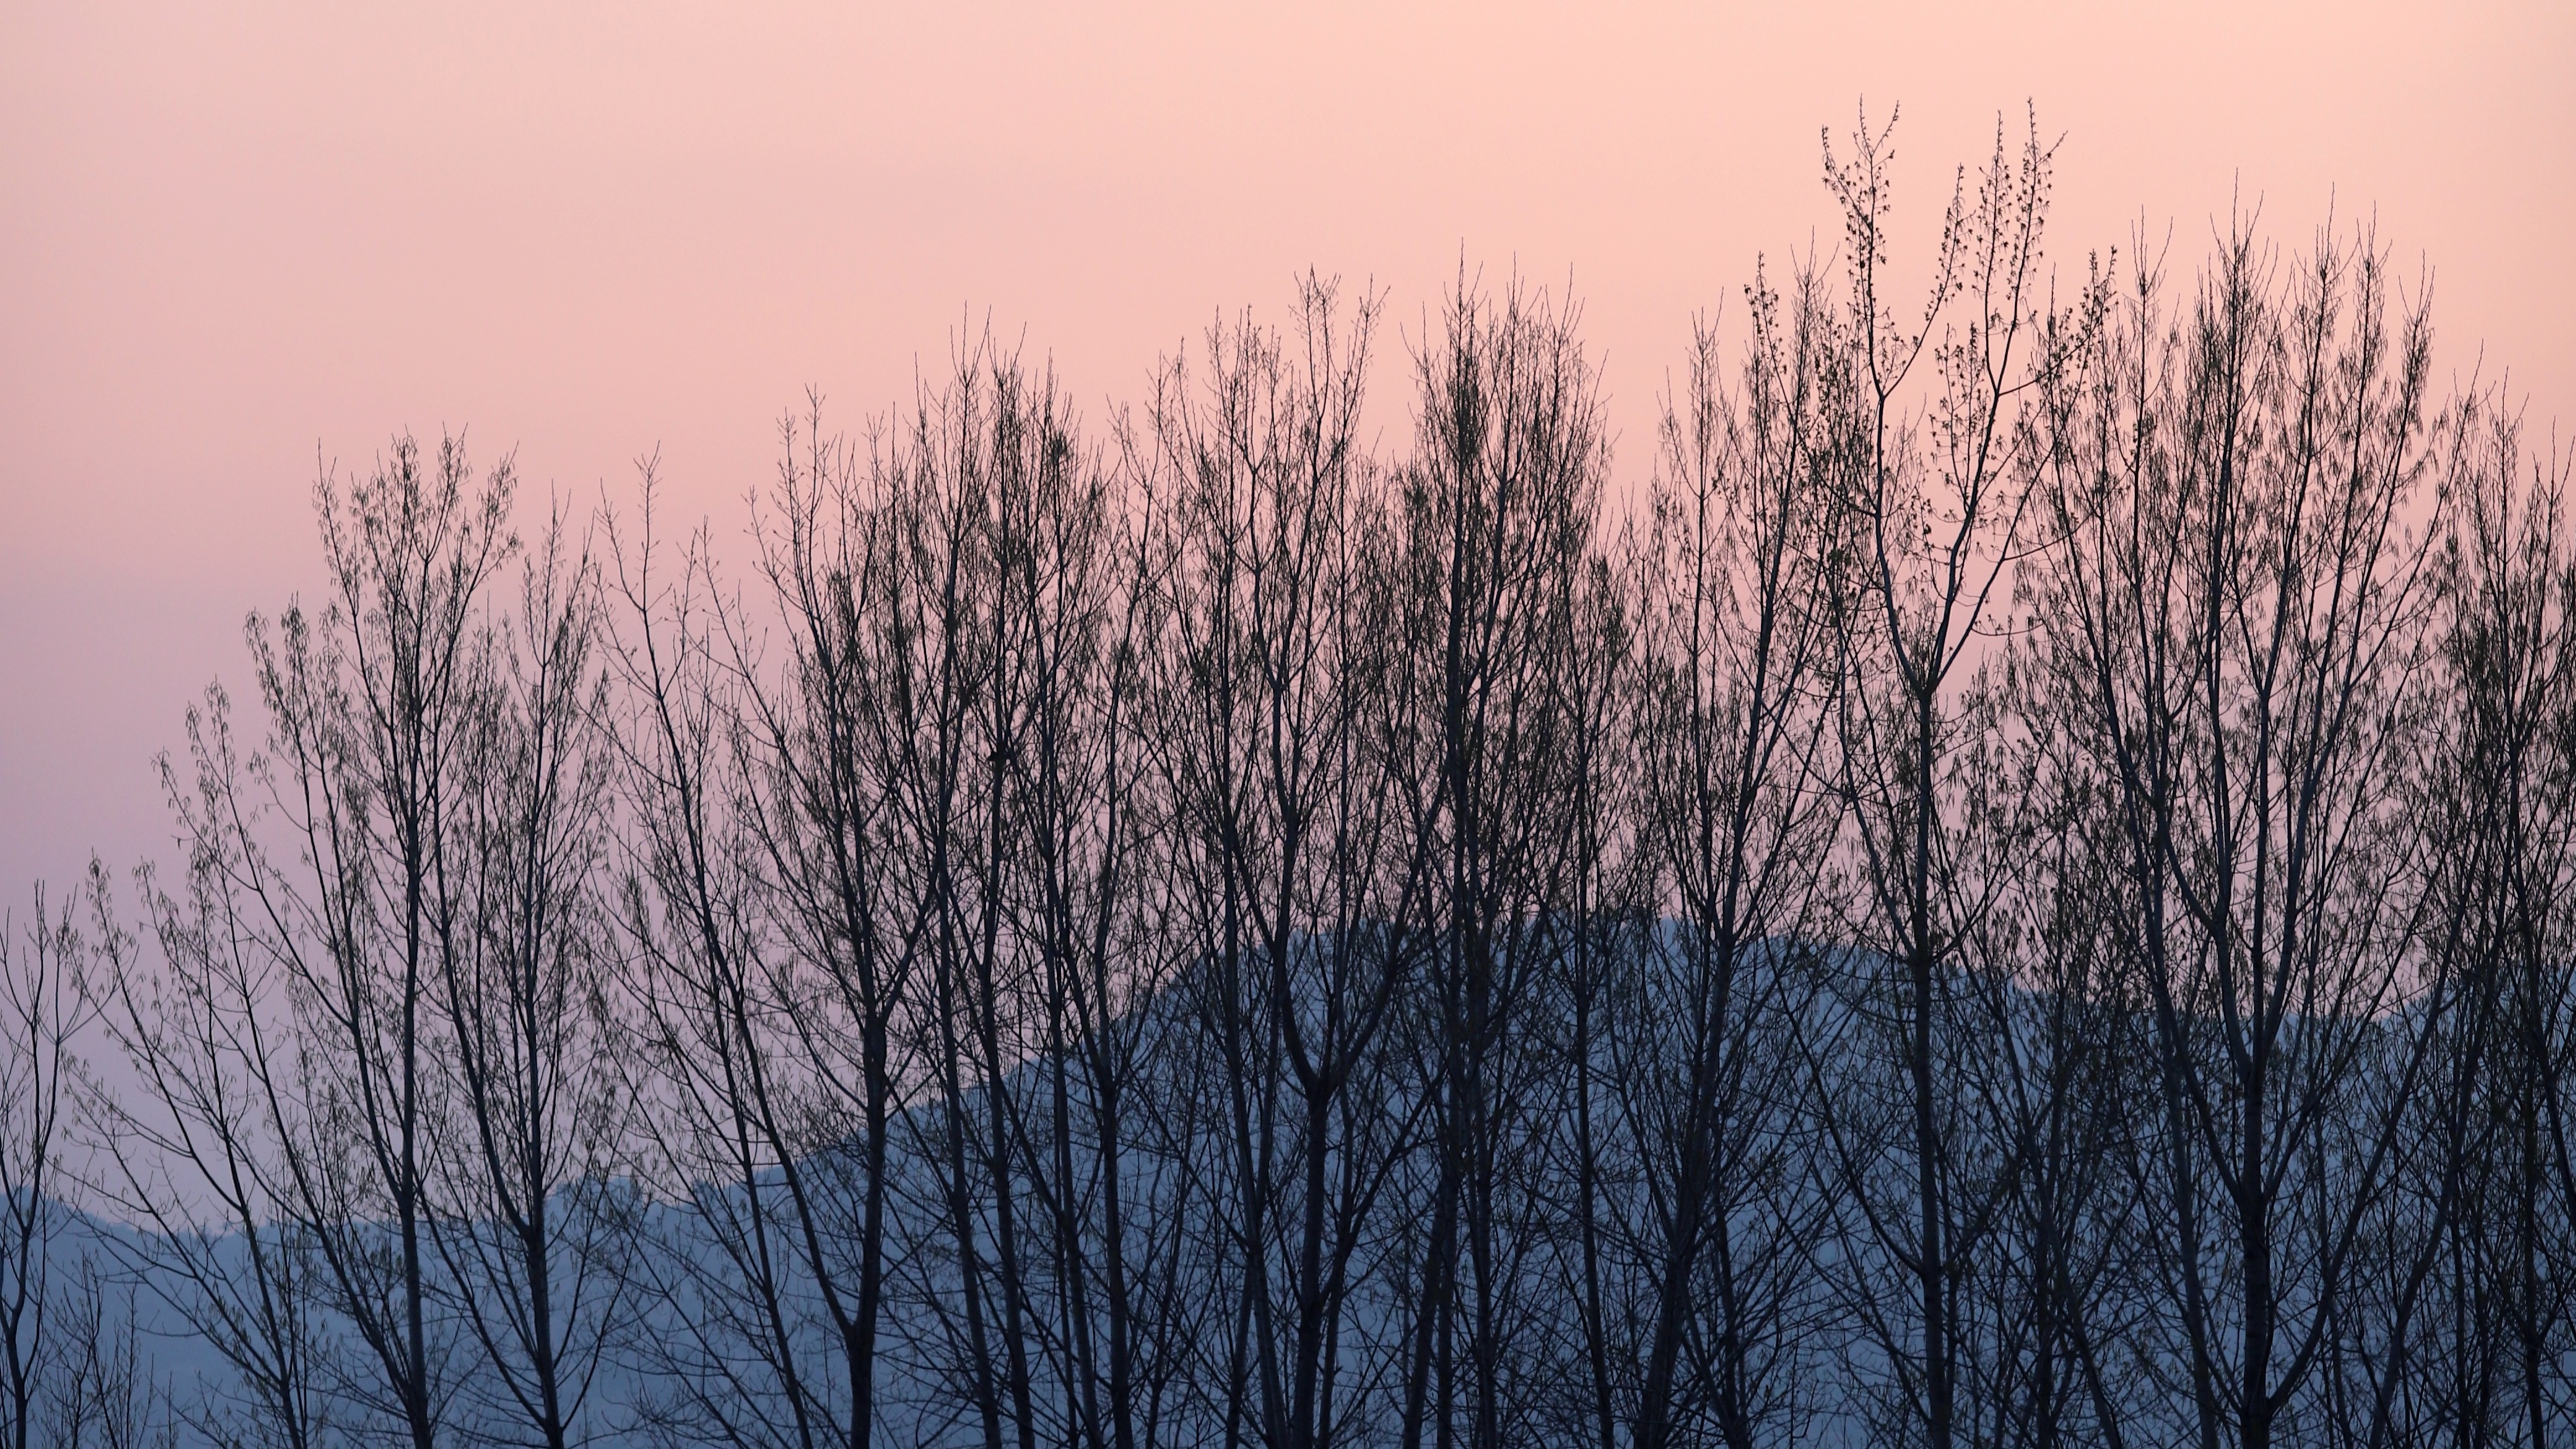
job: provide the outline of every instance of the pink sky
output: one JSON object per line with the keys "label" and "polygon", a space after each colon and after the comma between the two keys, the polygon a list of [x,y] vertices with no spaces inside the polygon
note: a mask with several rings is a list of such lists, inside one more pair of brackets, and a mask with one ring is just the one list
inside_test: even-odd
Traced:
{"label": "pink sky", "polygon": [[[849,427],[909,393],[916,362],[936,371],[968,310],[1049,354],[1095,420],[1222,308],[1279,309],[1303,267],[1377,281],[1410,331],[1460,259],[1577,289],[1606,372],[1625,476],[1649,466],[1653,400],[1698,308],[1733,307],[1754,262],[1837,234],[1819,178],[1818,130],[1900,101],[1904,219],[1928,231],[1953,164],[1982,157],[1999,110],[2062,132],[2054,252],[2072,266],[2145,221],[2193,266],[2240,182],[2276,239],[2303,245],[2327,213],[2376,219],[2404,265],[2434,268],[2442,370],[2510,370],[2542,430],[2576,403],[2576,7],[2059,3],[1987,6],[1975,20],[1921,19],[1915,6],[1127,6],[524,4],[138,6],[95,2],[0,8],[0,902],[74,875],[94,848],[120,866],[168,848],[151,761],[209,678],[248,692],[238,621],[314,582],[309,493],[317,451],[363,469],[392,430],[466,427],[480,457],[515,448],[530,495],[627,487],[633,457],[659,446],[678,507],[738,536],[743,492],[768,478],[776,417],[815,385]],[[1380,396],[1401,384],[1402,335],[1387,336]]]}

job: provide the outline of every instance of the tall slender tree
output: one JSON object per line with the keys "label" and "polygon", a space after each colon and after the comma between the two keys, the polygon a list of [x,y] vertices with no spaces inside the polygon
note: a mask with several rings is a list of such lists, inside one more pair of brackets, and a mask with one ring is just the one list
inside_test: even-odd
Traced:
{"label": "tall slender tree", "polygon": [[2428,665],[2429,541],[2445,500],[2421,496],[2431,426],[2422,303],[2395,314],[2384,255],[2329,239],[2285,270],[2240,229],[2207,276],[2186,320],[2167,326],[2142,275],[2100,385],[2049,484],[2066,536],[2040,619],[2060,640],[2060,677],[2084,704],[2083,734],[2109,790],[2125,878],[2113,924],[2154,1024],[2157,1109],[2139,1128],[2138,1192],[2149,1203],[2168,1340],[2155,1355],[2198,1443],[2262,1446],[2369,1414],[2318,1387],[2359,1296],[2366,1246],[2389,1227],[2408,1101],[2422,1088],[2451,978],[2428,969],[2414,860],[2431,843],[2411,833],[2402,779],[2423,740],[2417,687]]}
{"label": "tall slender tree", "polygon": [[1675,919],[1652,936],[1625,1042],[1614,1045],[1655,1210],[1642,1224],[1650,1317],[1633,1430],[1638,1446],[1663,1446],[1686,1434],[1683,1407],[1701,1405],[1721,1443],[1743,1449],[1791,1408],[1811,1303],[1805,1250],[1822,1199],[1803,1190],[1805,1142],[1793,1034],[1803,1027],[1812,977],[1792,957],[1820,925],[1818,893],[1840,815],[1831,710],[1836,674],[1825,571],[1831,567],[1832,325],[1817,278],[1803,274],[1786,300],[1758,280],[1749,291],[1752,333],[1734,386],[1713,327],[1699,327],[1684,386],[1668,403],[1647,557],[1640,568],[1644,681],[1632,707],[1647,790],[1638,821]]}
{"label": "tall slender tree", "polygon": [[1541,997],[1553,984],[1542,911],[1561,902],[1572,855],[1556,828],[1565,802],[1563,694],[1557,687],[1570,642],[1562,607],[1593,551],[1608,442],[1600,421],[1598,375],[1576,337],[1577,309],[1515,284],[1493,299],[1463,278],[1419,356],[1418,450],[1402,481],[1399,554],[1404,591],[1398,616],[1415,707],[1410,768],[1435,791],[1427,847],[1435,940],[1425,958],[1436,1170],[1416,1285],[1402,1441],[1495,1446],[1530,1430],[1510,1418],[1527,1314],[1522,1256],[1532,1246],[1519,1158],[1540,1123],[1530,1112],[1533,1075],[1542,1060]]}
{"label": "tall slender tree", "polygon": [[89,948],[74,925],[68,902],[50,907],[39,886],[28,923],[0,919],[0,1439],[11,1449],[29,1449],[46,1408],[48,1383],[71,1350],[63,1322],[70,1275],[57,1273],[58,1243],[66,1236],[73,1120],[81,1072],[75,1042],[98,1011],[87,971]]}
{"label": "tall slender tree", "polygon": [[450,1345],[433,1300],[430,1179],[436,983],[465,950],[467,861],[458,838],[485,629],[483,590],[517,546],[506,520],[514,476],[506,462],[477,482],[461,441],[450,437],[428,456],[406,435],[367,477],[344,486],[326,470],[314,492],[331,590],[318,615],[294,604],[273,624],[254,616],[247,629],[268,724],[264,742],[244,753],[224,711],[206,715],[191,744],[194,783],[174,794],[199,893],[278,987],[259,1007],[291,1012],[236,1057],[275,1140],[270,1198],[316,1255],[329,1309],[347,1324],[357,1351],[334,1367],[333,1388],[364,1413],[394,1424],[415,1449],[432,1449],[449,1408]]}
{"label": "tall slender tree", "polygon": [[482,656],[456,835],[463,898],[458,948],[445,954],[433,996],[446,1050],[438,1056],[442,1112],[433,1157],[433,1239],[458,1320],[491,1367],[482,1432],[563,1449],[589,1437],[594,1389],[631,1307],[625,1196],[613,1185],[624,1140],[624,1100],[610,1062],[607,846],[611,825],[603,675],[595,659],[599,585],[587,550],[573,554],[560,508],[524,565],[517,608],[497,625]]}
{"label": "tall slender tree", "polygon": [[2016,553],[2027,543],[2024,411],[2033,388],[2083,347],[2085,308],[2057,311],[2043,259],[2053,154],[2032,127],[2016,153],[1999,120],[1992,157],[1953,189],[1920,311],[1899,314],[1891,272],[1892,124],[1872,131],[1864,118],[1846,158],[1827,147],[1828,180],[1844,211],[1844,280],[1831,385],[1839,414],[1829,455],[1841,497],[1836,548],[1846,563],[1831,580],[1839,618],[1838,754],[1853,857],[1848,998],[1853,1026],[1870,1038],[1837,1047],[1844,1060],[1825,1093],[1833,1158],[1850,1211],[1838,1250],[1861,1335],[1888,1376],[1875,1400],[1890,1436],[1948,1449],[1982,1406],[1962,1403],[1979,1348],[1964,1342],[1967,1272],[1999,1210],[2002,1176],[1991,1136],[1976,1132],[1963,1084],[1989,1039],[1963,990],[1981,964],[1966,948],[2003,889],[2004,849],[1983,806],[2001,727],[1999,694],[1987,670]]}

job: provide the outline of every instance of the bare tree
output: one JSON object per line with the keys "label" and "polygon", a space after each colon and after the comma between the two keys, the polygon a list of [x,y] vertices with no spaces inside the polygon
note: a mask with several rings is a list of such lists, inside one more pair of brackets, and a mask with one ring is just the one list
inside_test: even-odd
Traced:
{"label": "bare tree", "polygon": [[[134,1272],[172,1316],[216,1353],[235,1377],[228,1389],[209,1388],[181,1409],[194,1431],[217,1444],[314,1449],[331,1423],[323,1357],[327,1297],[312,1235],[293,1210],[292,1182],[279,1147],[286,1125],[268,1065],[282,1056],[292,1032],[281,968],[258,944],[257,922],[242,919],[214,859],[200,855],[187,872],[185,900],[165,895],[150,870],[137,873],[160,969],[147,962],[113,914],[104,870],[94,868],[92,884],[112,1004],[105,1028],[124,1054],[140,1090],[99,1101],[106,1201],[144,1231],[119,1240]],[[191,710],[188,735],[198,750],[230,741],[222,690],[210,688],[203,712]],[[175,792],[178,780],[164,759],[164,784]]]}
{"label": "bare tree", "polygon": [[1976,1434],[1996,1441],[2051,1446],[2072,1442],[2130,1443],[2143,1325],[2153,1309],[2141,1301],[2139,1211],[2124,1164],[2134,1160],[2143,1062],[2153,1053],[2110,918],[2126,904],[2105,808],[2108,790],[2077,729],[2060,722],[2045,691],[2032,689],[2023,639],[2008,658],[2012,740],[1992,761],[1994,833],[2007,855],[1999,898],[1962,946],[1979,969],[1964,983],[1963,1005],[1985,1044],[1954,1087],[2002,1169],[1992,1229],[1969,1278],[1982,1351],[1975,1365]]}
{"label": "bare tree", "polygon": [[177,1449],[181,1425],[168,1388],[156,1371],[136,1310],[144,1295],[130,1282],[118,1282],[115,1268],[104,1250],[94,1244],[79,1254],[62,1307],[62,1361],[52,1377],[44,1427],[48,1444],[63,1449]]}
{"label": "bare tree", "polygon": [[2392,320],[2385,258],[2327,240],[2286,274],[2240,229],[2205,280],[2187,322],[2167,326],[2142,275],[2093,404],[2080,411],[2049,488],[2067,534],[2042,619],[2061,639],[2060,677],[2085,707],[2084,735],[2110,791],[2125,878],[2115,929],[2154,1025],[2157,1108],[2141,1125],[2138,1191],[2152,1206],[2162,1322],[2180,1336],[2156,1351],[2199,1443],[2257,1446],[2371,1418],[2371,1406],[2337,1401],[2321,1373],[2362,1302],[2368,1245],[2391,1227],[2404,1127],[2450,1001],[2447,975],[2427,968],[2417,852],[2403,781],[2423,737],[2416,689],[2427,663],[2428,532],[2416,532],[2427,453],[2427,331],[2420,302]]}
{"label": "bare tree", "polygon": [[2576,591],[2563,460],[2529,457],[2500,395],[2472,393],[2457,406],[2438,461],[2453,508],[2432,569],[2439,600],[2439,652],[2427,748],[2413,786],[2426,817],[2428,896],[2443,926],[2430,944],[2457,1000],[2438,1048],[2443,1064],[2409,1131],[2418,1231],[2394,1254],[2392,1279],[2422,1291],[2423,1347],[2378,1356],[2375,1411],[2397,1431],[2469,1442],[2545,1444],[2568,1414],[2563,1363],[2571,1288],[2570,1188],[2565,1142],[2567,1040],[2572,998],[2563,903],[2576,848],[2576,765],[2566,727],[2576,687],[2576,632],[2568,626]]}
{"label": "bare tree", "polygon": [[1529,1186],[1512,1167],[1532,1126],[1530,1090],[1542,1059],[1537,997],[1553,984],[1543,911],[1561,902],[1572,855],[1554,827],[1565,798],[1558,671],[1565,665],[1567,578],[1591,559],[1607,451],[1599,416],[1597,375],[1575,336],[1576,311],[1513,285],[1498,302],[1470,290],[1463,277],[1436,338],[1425,338],[1419,362],[1418,452],[1402,483],[1400,622],[1414,708],[1409,768],[1434,791],[1430,828],[1421,833],[1438,937],[1426,956],[1437,1167],[1415,1293],[1402,1442],[1449,1444],[1461,1420],[1470,1445],[1494,1447],[1527,1430],[1510,1413],[1524,1398],[1513,1379],[1528,1303],[1522,1270],[1532,1217],[1514,1197]]}
{"label": "bare tree", "polygon": [[998,521],[1045,470],[1063,467],[1077,452],[1053,379],[1034,379],[987,342],[962,353],[952,385],[923,399],[904,428],[879,442],[860,491],[842,494],[843,526],[865,549],[867,568],[852,616],[871,689],[853,723],[881,791],[882,879],[898,929],[924,975],[913,1028],[937,1102],[904,1123],[921,1158],[937,1163],[942,1253],[917,1255],[926,1296],[953,1295],[948,1362],[992,1449],[1000,1449],[1006,1427],[1022,1449],[1038,1441],[1031,1293],[1010,1076],[1020,1059],[1028,983],[1005,952],[1004,872],[1012,847],[1008,771],[1025,738],[1020,603],[1005,590]]}
{"label": "bare tree", "polygon": [[1385,483],[1357,439],[1377,307],[1374,297],[1346,307],[1330,283],[1302,282],[1293,329],[1283,334],[1244,321],[1211,329],[1199,373],[1174,360],[1158,386],[1153,422],[1155,502],[1164,510],[1163,641],[1145,737],[1170,813],[1162,838],[1178,930],[1226,1124],[1211,1170],[1226,1189],[1211,1271],[1228,1319],[1206,1354],[1229,1443],[1247,1431],[1274,1445],[1326,1445],[1368,1421],[1371,1382],[1345,1374],[1342,1346],[1356,1339],[1371,1224],[1405,1129],[1375,1094],[1407,964],[1406,928],[1420,884],[1399,874],[1425,804],[1419,782],[1396,775],[1381,733],[1390,645],[1384,621]]}
{"label": "bare tree", "polygon": [[1002,876],[1015,938],[1040,1002],[1032,1047],[1044,1081],[1014,1104],[1021,1169],[1045,1221],[1052,1322],[1038,1334],[1062,1394],[1058,1432],[1101,1449],[1134,1449],[1137,1437],[1140,1271],[1150,1271],[1157,1237],[1133,1210],[1179,1212],[1140,1171],[1143,1121],[1132,1109],[1152,1047],[1142,1010],[1169,981],[1161,930],[1140,904],[1146,880],[1139,838],[1154,814],[1133,714],[1140,704],[1148,544],[1121,510],[1120,480],[1067,431],[1038,437],[1027,468],[1002,488],[996,520],[1000,591],[1017,618],[1020,742],[1003,760],[1014,862]]}
{"label": "bare tree", "polygon": [[1959,1090],[1982,1035],[1961,990],[1979,965],[1964,948],[2000,892],[2001,846],[1980,806],[1998,738],[1998,698],[1982,671],[2024,525],[2021,410],[2027,390],[2080,342],[2080,317],[2053,311],[2041,252],[2053,156],[2033,128],[2015,156],[1999,121],[1994,153],[1969,190],[1965,167],[1951,199],[1921,312],[1900,318],[1890,293],[1891,132],[1862,125],[1847,161],[1827,149],[1828,178],[1845,212],[1845,289],[1833,386],[1842,412],[1832,453],[1844,498],[1839,540],[1850,566],[1837,588],[1843,680],[1837,692],[1841,767],[1853,843],[1853,1023],[1874,1040],[1843,1045],[1843,1080],[1826,1094],[1836,1168],[1856,1222],[1842,1251],[1859,1336],[1884,1368],[1889,1432],[1947,1449],[1960,1433],[1972,1348],[1961,1341],[1965,1272],[2000,1203],[2001,1170]]}
{"label": "bare tree", "polygon": [[49,910],[41,885],[23,933],[14,919],[0,918],[0,1090],[0,1435],[11,1449],[29,1449],[50,1379],[62,1369],[73,1346],[59,1319],[70,1305],[58,1301],[55,1255],[69,1218],[67,1155],[81,1069],[74,1044],[97,1012],[86,969],[89,951],[73,923],[69,904]]}
{"label": "bare tree", "polygon": [[1559,1066],[1552,1087],[1539,1090],[1537,1111],[1558,1119],[1542,1172],[1553,1231],[1559,1348],[1548,1355],[1558,1364],[1580,1363],[1542,1409],[1542,1422],[1588,1426],[1603,1446],[1615,1444],[1640,1353],[1632,1321],[1623,1321],[1619,1267],[1628,1228],[1619,1195],[1638,1176],[1617,1130],[1622,1036],[1632,1034],[1635,1017],[1622,1015],[1652,954],[1653,856],[1636,845],[1641,753],[1626,716],[1638,699],[1637,610],[1633,547],[1618,559],[1596,552],[1561,577],[1560,620],[1564,653],[1553,687],[1562,728],[1563,802],[1559,819],[1568,855],[1556,888],[1538,912],[1557,959],[1550,1032]]}
{"label": "bare tree", "polygon": [[809,1446],[838,1437],[815,1417],[829,1402],[809,1387],[792,1296],[799,1267],[770,1199],[784,1132],[773,1078],[785,1070],[767,1026],[764,919],[754,901],[752,853],[733,818],[739,707],[724,669],[703,535],[693,542],[673,578],[657,527],[658,480],[649,461],[643,469],[639,523],[630,543],[614,513],[607,517],[623,610],[610,626],[628,711],[620,733],[626,817],[635,823],[621,895],[630,944],[622,984],[632,1006],[629,1090],[641,1104],[638,1145],[655,1189],[684,1205],[687,1215],[657,1234],[637,1268],[654,1299],[636,1360],[652,1386],[630,1410],[663,1434]]}
{"label": "bare tree", "polygon": [[192,741],[194,786],[174,793],[183,838],[220,922],[271,970],[292,1014],[292,1039],[264,1036],[239,1058],[276,1140],[271,1196],[318,1253],[331,1310],[345,1320],[361,1348],[342,1385],[364,1410],[391,1419],[416,1449],[431,1449],[447,1408],[448,1346],[435,1324],[429,1238],[432,991],[464,947],[467,862],[456,839],[483,640],[482,589],[516,545],[505,524],[513,477],[506,462],[477,485],[461,442],[450,438],[429,458],[406,436],[371,475],[345,489],[327,472],[315,487],[332,599],[318,616],[292,605],[273,627],[255,617],[247,629],[270,727],[263,747],[241,754],[220,711]]}
{"label": "bare tree", "polygon": [[[800,460],[794,432],[781,489],[786,555],[770,563],[797,627],[784,686],[762,696],[742,621],[718,593],[702,537],[671,579],[654,535],[655,478],[647,465],[640,535],[618,551],[619,591],[627,607],[619,659],[632,706],[626,730],[629,814],[639,825],[627,905],[636,956],[627,982],[651,1068],[636,1091],[667,1109],[645,1125],[667,1190],[689,1206],[653,1267],[668,1332],[642,1358],[667,1384],[647,1415],[682,1434],[800,1445],[868,1442],[878,1418],[878,1333],[887,1277],[887,1149],[899,1085],[894,1045],[903,983],[878,906],[877,803],[855,711],[868,687],[853,656],[861,559],[813,552],[838,540],[815,533],[817,514],[847,482],[838,453],[816,432]],[[823,1314],[832,1347],[817,1362],[804,1338],[810,1311]]]}
{"label": "bare tree", "polygon": [[[1650,1322],[1633,1431],[1638,1446],[1662,1446],[1681,1436],[1682,1409],[1706,1413],[1720,1441],[1741,1449],[1787,1408],[1800,1367],[1808,1243],[1817,1224],[1803,1166],[1798,1058],[1788,1033],[1801,1030],[1809,988],[1792,958],[1820,925],[1816,896],[1840,814],[1832,747],[1834,661],[1824,571],[1831,566],[1830,322],[1812,277],[1785,301],[1760,281],[1749,289],[1752,335],[1733,389],[1713,328],[1700,326],[1683,389],[1668,402],[1648,555],[1641,570],[1644,681],[1633,705],[1646,794],[1637,821],[1677,919],[1655,933],[1619,1056],[1654,1211],[1643,1224]],[[1695,1382],[1693,1343],[1712,1343],[1705,1382]]]}
{"label": "bare tree", "polygon": [[495,632],[479,659],[463,786],[454,808],[462,901],[455,948],[442,952],[435,1001],[447,1050],[438,1056],[443,1100],[431,1175],[438,1201],[431,1234],[461,1321],[492,1368],[485,1434],[560,1449],[587,1437],[591,1393],[628,1309],[627,1202],[611,1181],[624,1141],[624,1102],[610,1061],[608,905],[602,879],[610,827],[608,755],[599,738],[605,682],[593,657],[599,608],[589,554],[571,556],[560,510],[523,571],[518,608]]}

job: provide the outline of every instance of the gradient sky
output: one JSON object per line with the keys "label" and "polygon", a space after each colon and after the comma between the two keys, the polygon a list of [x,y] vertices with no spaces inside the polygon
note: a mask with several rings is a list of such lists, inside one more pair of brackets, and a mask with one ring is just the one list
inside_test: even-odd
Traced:
{"label": "gradient sky", "polygon": [[480,458],[515,449],[528,497],[626,488],[635,456],[659,447],[676,508],[738,539],[744,493],[770,476],[776,418],[814,385],[852,429],[939,369],[969,315],[1047,355],[1095,421],[1223,308],[1278,314],[1307,266],[1388,289],[1380,396],[1401,383],[1402,347],[1460,261],[1576,289],[1607,378],[1623,476],[1648,468],[1654,400],[1699,308],[1734,310],[1758,252],[1779,258],[1839,231],[1820,181],[1819,132],[1898,102],[1902,224],[1929,233],[1955,164],[1985,155],[1999,111],[2062,133],[2052,252],[2069,265],[2145,226],[2188,270],[2241,191],[2278,241],[2304,246],[2330,207],[2435,276],[2440,369],[2510,374],[2540,430],[2576,411],[2576,5],[2006,4],[1944,21],[1907,6],[508,4],[167,5],[5,0],[0,35],[0,902],[22,902],[31,879],[71,880],[94,848],[119,867],[169,850],[151,759],[210,678],[248,691],[239,620],[316,582],[309,494],[318,456],[363,470],[395,429],[465,428]]}

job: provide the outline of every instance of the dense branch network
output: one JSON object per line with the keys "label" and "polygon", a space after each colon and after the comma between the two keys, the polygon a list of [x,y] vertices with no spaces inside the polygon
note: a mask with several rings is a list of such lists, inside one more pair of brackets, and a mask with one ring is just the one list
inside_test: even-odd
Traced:
{"label": "dense branch network", "polygon": [[980,338],[910,407],[852,438],[795,415],[736,571],[704,530],[674,538],[653,465],[632,497],[516,533],[513,471],[403,439],[366,477],[317,486],[329,597],[250,624],[256,707],[210,689],[164,773],[185,864],[37,902],[0,948],[0,1444],[916,1446],[2072,1445],[2546,1445],[2576,1440],[2576,534],[2563,459],[2534,455],[2498,393],[2436,394],[2428,319],[2366,233],[2283,253],[2238,227],[2190,284],[2097,260],[2073,286],[2047,260],[2051,152],[2032,135],[1960,174],[1921,293],[1891,248],[1890,132],[1865,128],[1826,156],[1843,245],[1745,289],[1740,333],[1698,325],[1640,485],[1622,485],[1573,300],[1464,274],[1409,349],[1409,431],[1370,442],[1383,298],[1306,278],[1283,326],[1228,319],[1157,369],[1147,401],[1087,426],[1047,370]]}

